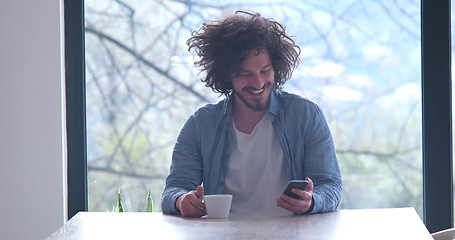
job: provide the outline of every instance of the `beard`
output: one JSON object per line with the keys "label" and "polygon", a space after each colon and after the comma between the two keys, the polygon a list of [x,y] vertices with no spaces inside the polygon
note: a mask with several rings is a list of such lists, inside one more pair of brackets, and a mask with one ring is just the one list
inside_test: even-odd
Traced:
{"label": "beard", "polygon": [[240,94],[234,89],[232,89],[234,94],[249,108],[254,111],[262,111],[267,109],[270,98],[271,93],[270,91],[265,102],[261,102],[259,99],[255,99],[257,100],[252,102],[252,103],[247,100],[244,95]]}

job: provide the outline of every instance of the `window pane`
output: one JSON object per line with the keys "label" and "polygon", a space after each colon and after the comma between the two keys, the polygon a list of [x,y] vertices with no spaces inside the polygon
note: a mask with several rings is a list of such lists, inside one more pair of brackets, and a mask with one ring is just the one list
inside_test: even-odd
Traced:
{"label": "window pane", "polygon": [[205,103],[217,102],[220,98],[199,81],[201,77],[193,64],[193,53],[188,53],[186,43],[192,30],[197,30],[204,20],[216,19],[234,9],[251,9],[284,24],[302,48],[301,63],[285,86],[285,90],[300,94],[318,103],[325,112],[334,137],[344,184],[342,208],[413,207],[422,214],[420,48],[420,4],[419,0],[401,1],[372,1],[368,0],[336,1],[251,1],[247,4],[242,1],[154,1],[86,0],[87,127],[88,147],[89,211],[109,211],[116,203],[116,193],[120,188],[127,211],[143,211],[148,189],[152,192],[155,210],[159,212],[160,198],[169,168],[173,144],[186,118]]}

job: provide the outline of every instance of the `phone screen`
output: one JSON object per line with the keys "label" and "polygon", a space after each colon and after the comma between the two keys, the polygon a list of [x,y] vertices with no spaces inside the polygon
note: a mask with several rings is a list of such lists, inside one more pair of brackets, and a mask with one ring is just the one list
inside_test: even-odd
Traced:
{"label": "phone screen", "polygon": [[295,194],[291,192],[291,189],[295,188],[303,190],[305,190],[309,182],[305,180],[292,180],[290,181],[289,181],[287,186],[283,194],[284,194],[291,197],[296,199],[300,199],[300,196]]}

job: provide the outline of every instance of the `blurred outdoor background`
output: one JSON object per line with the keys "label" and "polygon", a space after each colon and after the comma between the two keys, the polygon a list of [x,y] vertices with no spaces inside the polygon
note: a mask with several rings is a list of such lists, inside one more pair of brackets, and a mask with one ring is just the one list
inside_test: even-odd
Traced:
{"label": "blurred outdoor background", "polygon": [[116,193],[120,189],[126,211],[145,211],[147,191],[152,190],[155,211],[160,211],[160,198],[169,169],[174,142],[184,122],[196,109],[205,104],[223,99],[199,81],[204,76],[193,66],[194,52],[188,52],[186,42],[192,31],[198,30],[204,21],[216,20],[239,9],[250,9],[284,24],[302,49],[300,66],[293,72],[293,78],[285,84],[285,90],[302,95],[314,101],[323,108],[333,134],[343,178],[343,197],[341,209],[400,207],[414,207],[422,216],[422,173],[420,13],[420,1],[416,0],[310,0],[281,1],[115,0],[85,0],[86,44],[87,145],[89,196],[89,211],[111,211],[116,202]]}

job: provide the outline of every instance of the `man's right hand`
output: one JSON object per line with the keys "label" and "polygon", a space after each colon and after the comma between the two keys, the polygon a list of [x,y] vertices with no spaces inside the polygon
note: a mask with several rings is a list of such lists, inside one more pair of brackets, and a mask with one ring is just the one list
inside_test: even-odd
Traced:
{"label": "man's right hand", "polygon": [[193,190],[187,193],[182,195],[177,199],[176,204],[176,208],[180,211],[182,216],[185,217],[201,217],[206,215],[205,205],[202,201],[204,195],[204,191],[202,187],[203,186],[199,186],[198,185],[197,190]]}

